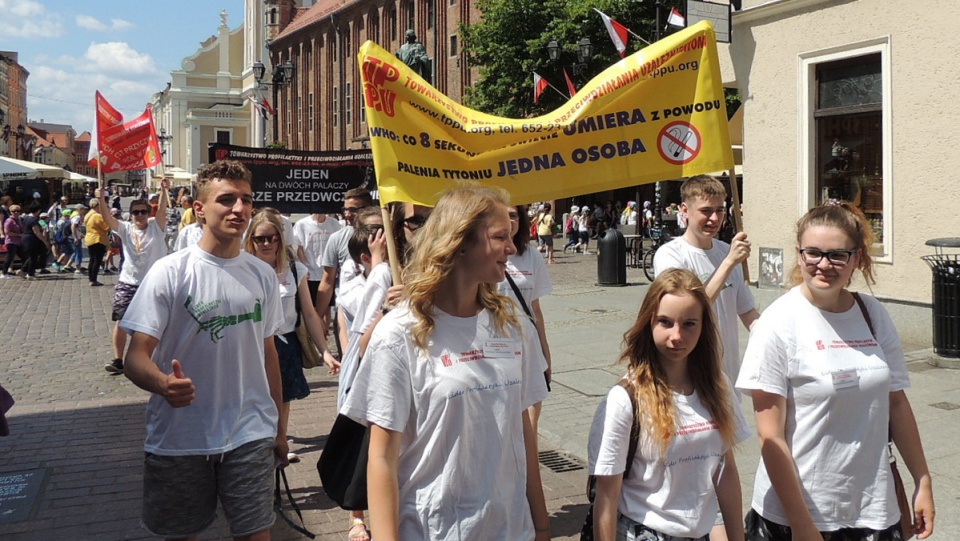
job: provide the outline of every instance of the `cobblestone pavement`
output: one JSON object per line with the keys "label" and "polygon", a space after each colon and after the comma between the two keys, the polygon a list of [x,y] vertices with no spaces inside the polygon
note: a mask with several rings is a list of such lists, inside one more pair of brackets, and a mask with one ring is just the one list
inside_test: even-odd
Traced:
{"label": "cobblestone pavement", "polygon": [[[9,344],[0,360],[0,380],[18,401],[10,413],[11,436],[0,439],[0,475],[43,469],[46,477],[27,521],[4,522],[4,494],[0,490],[0,539],[13,541],[150,539],[139,526],[145,393],[122,377],[109,376],[102,367],[111,357],[109,313],[112,287],[90,288],[82,275],[47,275],[32,283],[21,279],[0,281],[0,295],[5,300],[0,323]],[[623,332],[632,323],[647,283],[638,269],[627,269],[627,287],[597,287],[597,257],[557,253],[557,264],[548,267],[556,289],[542,301],[554,360],[555,382],[540,423],[543,479],[554,539],[577,539],[586,508],[583,462],[589,425],[596,405],[617,378],[621,368],[614,365]],[[933,368],[925,363],[929,350],[910,353],[913,386],[909,394],[920,423],[937,490],[939,539],[949,539],[960,524],[960,474],[956,473],[960,452],[960,371]],[[321,539],[345,540],[349,518],[324,495],[314,468],[335,415],[336,381],[318,369],[307,370],[312,396],[293,404],[289,431],[302,461],[287,469],[291,488],[304,513],[305,525]],[[746,507],[758,458],[755,439],[737,449]],[[279,519],[272,531],[275,540],[304,539]],[[229,538],[228,531],[221,518],[201,539]],[[115,283],[114,275],[102,278],[109,287]]]}

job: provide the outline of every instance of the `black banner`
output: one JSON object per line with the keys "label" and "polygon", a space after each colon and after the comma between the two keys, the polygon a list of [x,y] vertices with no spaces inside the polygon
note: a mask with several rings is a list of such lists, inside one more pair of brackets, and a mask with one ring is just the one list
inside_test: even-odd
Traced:
{"label": "black banner", "polygon": [[244,147],[212,142],[209,146],[209,162],[225,159],[235,160],[244,164],[252,173],[252,185],[255,196],[255,207],[273,207],[283,213],[340,213],[343,206],[342,193],[354,188],[364,188],[370,190],[376,201],[378,196],[371,150],[343,151],[328,151],[322,152]]}

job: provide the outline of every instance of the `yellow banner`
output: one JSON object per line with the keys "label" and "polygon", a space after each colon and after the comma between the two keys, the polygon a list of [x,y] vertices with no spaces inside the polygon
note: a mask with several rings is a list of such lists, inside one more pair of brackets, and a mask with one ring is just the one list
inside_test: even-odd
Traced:
{"label": "yellow banner", "polygon": [[393,55],[368,40],[358,54],[365,96],[366,114],[381,202],[406,201],[433,207],[442,192],[460,179],[506,188],[515,204],[555,199],[733,168],[724,96],[713,28],[706,20],[667,37],[622,60],[595,77],[564,105],[549,114],[529,119],[509,119],[486,114],[462,106],[433,88]]}

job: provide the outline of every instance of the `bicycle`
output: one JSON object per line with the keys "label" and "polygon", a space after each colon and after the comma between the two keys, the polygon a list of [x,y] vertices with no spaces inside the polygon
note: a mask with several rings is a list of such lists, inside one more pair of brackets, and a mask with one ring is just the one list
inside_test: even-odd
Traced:
{"label": "bicycle", "polygon": [[651,282],[655,279],[654,268],[653,262],[656,251],[662,246],[673,239],[670,233],[667,229],[660,227],[655,227],[650,229],[651,239],[651,245],[649,249],[643,250],[642,261],[641,263],[645,277]]}

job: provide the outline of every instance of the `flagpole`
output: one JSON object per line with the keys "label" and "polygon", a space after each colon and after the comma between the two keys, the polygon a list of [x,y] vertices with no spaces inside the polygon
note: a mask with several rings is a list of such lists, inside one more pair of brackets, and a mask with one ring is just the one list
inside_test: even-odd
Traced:
{"label": "flagpole", "polygon": [[[732,211],[735,229],[737,233],[743,232],[742,216],[742,212],[735,168],[731,168],[728,172],[730,180],[732,203]],[[748,260],[743,260],[742,265],[743,273],[745,282],[749,283],[750,280],[749,275]]]}
{"label": "flagpole", "polygon": [[565,94],[560,90],[549,82],[546,78],[542,78],[542,80],[546,81],[549,87],[553,89],[558,92],[561,96],[569,100],[572,97]]}
{"label": "flagpole", "polygon": [[383,233],[386,238],[389,262],[394,286],[402,284],[400,262],[397,248],[394,236],[392,218],[389,210],[385,206],[381,208],[383,225]]}
{"label": "flagpole", "polygon": [[627,29],[628,33],[649,46],[651,43],[638,35],[628,28]]}

